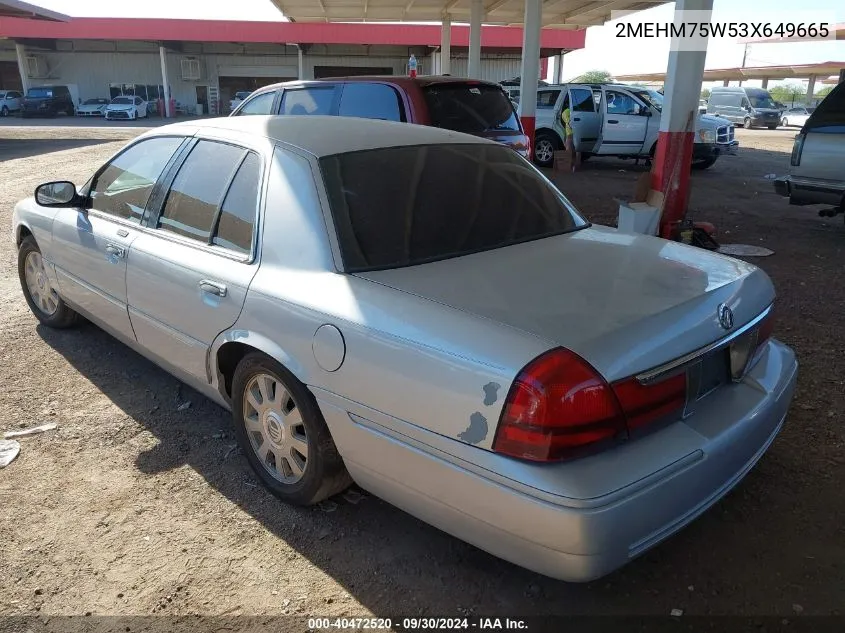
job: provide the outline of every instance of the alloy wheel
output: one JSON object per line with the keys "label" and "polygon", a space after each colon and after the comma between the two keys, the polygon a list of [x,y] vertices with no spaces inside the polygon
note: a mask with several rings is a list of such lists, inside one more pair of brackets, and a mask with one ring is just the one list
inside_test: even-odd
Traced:
{"label": "alloy wheel", "polygon": [[59,305],[59,296],[57,290],[53,288],[43,262],[40,252],[34,251],[26,255],[25,266],[25,279],[32,301],[44,315],[49,317],[56,313]]}

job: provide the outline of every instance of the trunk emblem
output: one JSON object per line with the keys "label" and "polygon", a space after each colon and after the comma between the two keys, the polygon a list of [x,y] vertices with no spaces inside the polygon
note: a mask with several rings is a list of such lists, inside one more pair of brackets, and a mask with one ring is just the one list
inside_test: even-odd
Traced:
{"label": "trunk emblem", "polygon": [[720,304],[717,309],[717,314],[720,325],[726,330],[730,330],[733,326],[734,322],[734,316],[732,311],[726,304]]}

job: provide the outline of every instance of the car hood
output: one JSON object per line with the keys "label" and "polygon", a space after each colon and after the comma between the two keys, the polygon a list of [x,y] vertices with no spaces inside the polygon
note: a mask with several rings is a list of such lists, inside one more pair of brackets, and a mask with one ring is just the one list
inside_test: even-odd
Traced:
{"label": "car hood", "polygon": [[114,111],[122,111],[131,110],[135,108],[136,106],[129,104],[111,104],[107,106],[107,110]]}
{"label": "car hood", "polygon": [[717,312],[723,302],[733,310],[735,329],[757,317],[775,299],[771,280],[759,269],[739,260],[654,237],[622,233],[606,227],[591,227],[568,234],[447,260],[398,269],[357,273],[359,277],[518,329],[549,342],[549,346],[565,346],[585,358],[610,381],[661,365],[730,334],[719,323]]}
{"label": "car hood", "polygon": [[88,104],[86,105],[82,105],[78,106],[77,111],[92,111],[99,110],[107,106],[103,104]]}
{"label": "car hood", "polygon": [[699,129],[715,129],[722,126],[728,125],[732,125],[732,122],[725,118],[709,114],[703,114],[699,116]]}

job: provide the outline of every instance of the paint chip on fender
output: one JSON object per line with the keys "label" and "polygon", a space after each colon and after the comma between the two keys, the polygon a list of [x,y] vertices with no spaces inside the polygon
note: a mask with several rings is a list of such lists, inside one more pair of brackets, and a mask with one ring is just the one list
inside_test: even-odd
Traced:
{"label": "paint chip on fender", "polygon": [[497,383],[491,382],[483,386],[484,396],[483,405],[488,406],[493,405],[497,401],[498,397],[498,391],[501,386]]}
{"label": "paint chip on fender", "polygon": [[479,412],[475,412],[470,417],[470,424],[468,428],[457,435],[459,439],[471,444],[476,444],[482,441],[486,438],[488,431],[487,419]]}

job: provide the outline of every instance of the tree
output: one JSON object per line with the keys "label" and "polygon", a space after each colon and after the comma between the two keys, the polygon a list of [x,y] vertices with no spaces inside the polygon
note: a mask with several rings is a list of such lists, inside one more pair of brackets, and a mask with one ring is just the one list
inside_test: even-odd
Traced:
{"label": "tree", "polygon": [[827,96],[833,90],[835,86],[827,86],[815,94],[815,96],[819,98],[823,98]]}
{"label": "tree", "polygon": [[608,71],[598,70],[593,70],[585,73],[573,80],[574,83],[594,83],[613,82],[613,77]]}
{"label": "tree", "polygon": [[703,99],[707,100],[709,99],[711,94],[711,90],[708,88],[703,88],[700,94],[700,98]]}
{"label": "tree", "polygon": [[799,84],[791,82],[772,87],[769,91],[774,100],[787,104],[794,104],[796,100],[801,100],[807,91]]}

